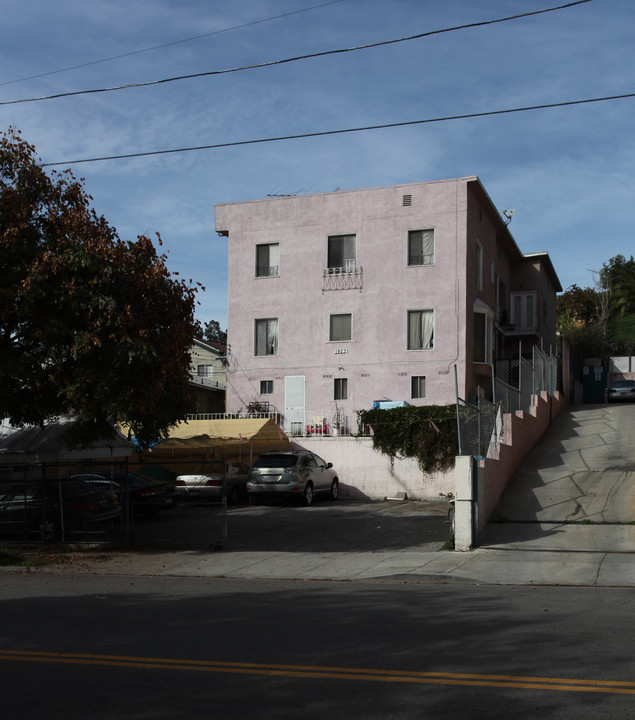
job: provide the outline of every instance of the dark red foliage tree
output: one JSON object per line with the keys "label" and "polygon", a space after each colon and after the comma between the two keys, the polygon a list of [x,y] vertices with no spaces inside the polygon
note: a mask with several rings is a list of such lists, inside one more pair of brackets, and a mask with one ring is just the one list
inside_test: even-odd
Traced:
{"label": "dark red foliage tree", "polygon": [[83,445],[112,434],[112,427],[121,424],[130,429],[142,446],[164,436],[191,409],[189,389],[189,354],[195,330],[194,311],[196,287],[173,277],[166,267],[166,255],[159,255],[150,239],[141,235],[135,242],[123,242],[104,218],[96,214],[82,184],[68,171],[47,175],[36,158],[34,148],[12,129],[0,137],[0,415],[15,425],[39,424],[64,414],[75,414],[79,420],[74,441]]}

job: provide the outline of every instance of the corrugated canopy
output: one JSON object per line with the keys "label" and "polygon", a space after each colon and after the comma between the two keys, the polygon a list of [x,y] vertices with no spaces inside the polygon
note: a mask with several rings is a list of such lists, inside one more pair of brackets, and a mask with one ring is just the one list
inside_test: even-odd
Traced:
{"label": "corrugated canopy", "polygon": [[250,439],[256,436],[260,439],[268,438],[276,440],[288,439],[286,435],[272,419],[256,419],[246,418],[244,419],[192,420],[186,423],[180,423],[177,427],[170,431],[170,437],[163,445],[175,439],[191,438],[206,436],[211,439],[219,440],[236,439]]}
{"label": "corrugated canopy", "polygon": [[170,438],[154,446],[150,452],[155,462],[206,461],[222,457],[240,459],[248,463],[260,454],[270,450],[286,449],[289,445],[289,439],[282,429],[271,419],[238,419],[234,420],[196,420],[181,424],[171,432]]}
{"label": "corrugated canopy", "polygon": [[16,431],[0,440],[0,456],[17,460],[54,461],[73,460],[93,458],[110,458],[131,456],[134,452],[134,446],[117,430],[112,438],[93,445],[87,448],[69,448],[66,443],[65,435],[74,421],[73,417],[64,417],[58,421],[48,423],[42,426],[26,427]]}

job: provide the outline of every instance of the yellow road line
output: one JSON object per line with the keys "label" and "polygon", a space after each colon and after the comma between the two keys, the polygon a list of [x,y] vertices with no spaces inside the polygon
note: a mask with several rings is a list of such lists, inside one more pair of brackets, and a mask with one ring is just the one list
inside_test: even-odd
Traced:
{"label": "yellow road line", "polygon": [[428,672],[422,671],[332,667],[322,666],[212,661],[95,654],[8,650],[0,650],[0,660],[107,666],[108,667],[183,670],[205,672],[284,676],[288,677],[338,679],[404,683],[531,689],[622,694],[635,694],[635,682],[594,680],[469,673]]}

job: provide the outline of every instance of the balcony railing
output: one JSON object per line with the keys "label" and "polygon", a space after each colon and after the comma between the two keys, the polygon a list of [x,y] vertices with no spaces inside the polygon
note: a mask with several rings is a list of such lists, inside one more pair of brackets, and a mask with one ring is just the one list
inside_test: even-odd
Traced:
{"label": "balcony railing", "polygon": [[[243,409],[240,413],[213,413],[188,415],[186,420],[209,420],[255,418],[270,418],[280,426],[289,437],[331,438],[337,436],[356,434],[360,433],[358,426],[357,417],[354,412],[346,413],[342,410],[336,411],[331,409],[322,411],[312,411],[299,409],[290,411],[287,415],[274,410],[260,410],[256,412]],[[368,434],[368,428],[361,428],[361,434]]]}
{"label": "balcony railing", "polygon": [[345,267],[333,267],[325,268],[323,272],[323,286],[322,291],[354,289],[362,290],[363,286],[363,270],[361,266],[357,266],[355,261],[346,261]]}

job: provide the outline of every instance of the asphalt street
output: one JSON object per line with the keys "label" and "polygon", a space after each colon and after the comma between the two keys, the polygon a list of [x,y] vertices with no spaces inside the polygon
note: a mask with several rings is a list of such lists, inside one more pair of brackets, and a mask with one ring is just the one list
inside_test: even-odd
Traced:
{"label": "asphalt street", "polygon": [[3,716],[17,720],[41,716],[58,720],[74,717],[137,720],[185,717],[189,719],[217,717],[262,720],[269,718],[398,719],[419,720],[424,717],[501,720],[511,717],[563,720],[605,717],[628,718],[635,713],[631,628],[633,621],[631,590],[427,585],[412,583],[370,584],[351,583],[151,577],[139,578],[91,575],[15,574],[2,575],[0,643],[0,664]]}

